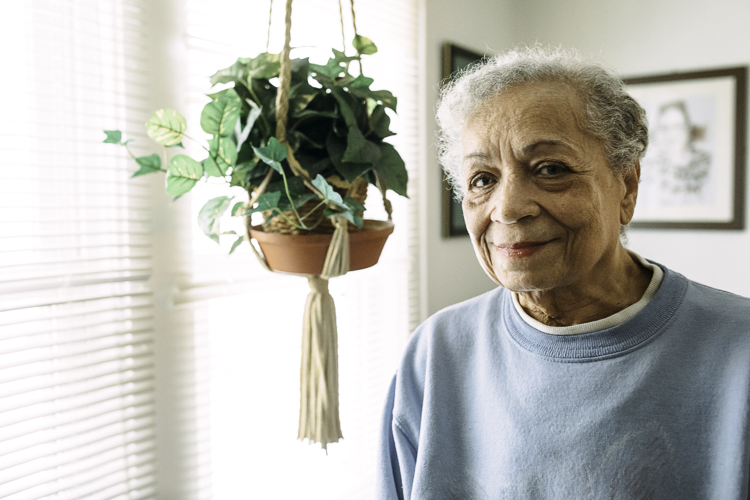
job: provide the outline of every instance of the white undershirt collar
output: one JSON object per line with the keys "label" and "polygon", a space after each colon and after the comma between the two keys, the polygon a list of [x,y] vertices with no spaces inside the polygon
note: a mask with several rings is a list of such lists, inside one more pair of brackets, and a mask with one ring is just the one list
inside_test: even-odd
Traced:
{"label": "white undershirt collar", "polygon": [[594,321],[571,326],[557,327],[546,325],[536,320],[527,314],[520,305],[517,292],[512,292],[514,307],[524,321],[537,330],[554,335],[574,335],[590,333],[614,327],[623,324],[632,318],[645,307],[657,291],[664,277],[663,271],[656,265],[649,262],[636,253],[628,250],[631,257],[645,267],[653,272],[649,285],[640,300],[624,309],[608,317]]}

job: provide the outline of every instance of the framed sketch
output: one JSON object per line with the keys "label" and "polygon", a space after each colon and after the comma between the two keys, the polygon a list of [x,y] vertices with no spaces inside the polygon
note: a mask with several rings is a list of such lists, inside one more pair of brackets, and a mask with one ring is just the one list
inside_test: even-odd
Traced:
{"label": "framed sketch", "polygon": [[649,123],[649,146],[641,164],[641,182],[632,227],[637,228],[728,229],[744,229],[747,81],[747,67],[736,67],[724,69],[660,75],[625,79],[628,91],[646,110]]}
{"label": "framed sketch", "polygon": [[[454,197],[450,186],[446,179],[443,182],[443,198],[442,202],[443,210],[443,237],[468,236],[461,205]],[[467,67],[473,63],[481,60],[484,56],[478,53],[462,48],[450,43],[443,44],[443,62],[442,66],[443,74],[443,83],[448,82],[453,74],[458,71]]]}

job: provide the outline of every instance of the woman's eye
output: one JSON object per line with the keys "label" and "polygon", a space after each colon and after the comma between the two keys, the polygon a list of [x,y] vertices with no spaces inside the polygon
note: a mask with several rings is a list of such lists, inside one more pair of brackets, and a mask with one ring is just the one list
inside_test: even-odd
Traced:
{"label": "woman's eye", "polygon": [[540,167],[537,172],[542,175],[549,176],[554,176],[559,175],[565,172],[567,168],[562,165],[554,163],[545,164]]}
{"label": "woman's eye", "polygon": [[472,178],[470,182],[470,188],[483,188],[488,186],[493,181],[492,177],[486,174],[479,174]]}

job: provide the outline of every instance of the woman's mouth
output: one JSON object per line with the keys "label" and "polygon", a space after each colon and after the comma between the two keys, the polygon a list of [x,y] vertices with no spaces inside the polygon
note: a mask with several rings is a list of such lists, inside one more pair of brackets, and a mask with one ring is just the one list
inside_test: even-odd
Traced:
{"label": "woman's mouth", "polygon": [[498,244],[494,245],[497,252],[506,257],[513,258],[519,258],[528,257],[543,249],[551,240],[547,241],[527,241],[509,244]]}

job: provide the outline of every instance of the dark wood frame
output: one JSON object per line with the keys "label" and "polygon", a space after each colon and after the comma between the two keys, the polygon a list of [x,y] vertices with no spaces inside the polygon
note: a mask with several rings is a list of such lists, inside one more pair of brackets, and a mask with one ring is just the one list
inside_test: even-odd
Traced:
{"label": "dark wood frame", "polygon": [[[452,189],[448,181],[444,179],[442,185],[443,194],[442,198],[443,226],[443,237],[452,237],[469,236],[465,225],[456,226],[453,222],[456,215],[462,213],[461,204],[457,201],[453,195]],[[459,66],[457,62],[461,59],[468,60],[472,62],[483,60],[484,56],[476,52],[463,48],[451,43],[443,43],[442,58],[442,80],[443,84],[450,81],[452,74],[466,66]]]}
{"label": "dark wood frame", "polygon": [[690,229],[719,230],[743,230],[745,225],[745,185],[746,153],[746,133],[748,77],[748,67],[731,67],[720,69],[666,74],[626,78],[625,83],[630,86],[641,84],[670,83],[679,81],[723,77],[734,78],[735,83],[734,150],[734,186],[733,213],[732,220],[728,222],[666,221],[631,222],[631,227],[641,229]]}

